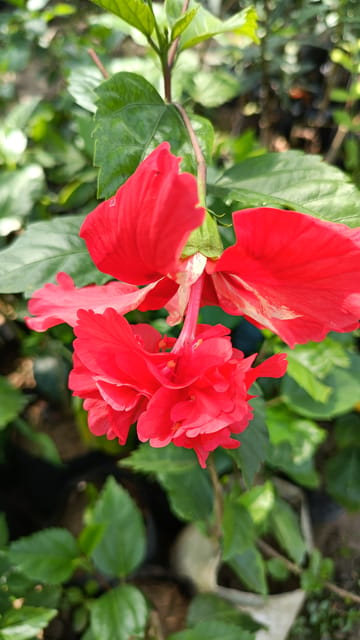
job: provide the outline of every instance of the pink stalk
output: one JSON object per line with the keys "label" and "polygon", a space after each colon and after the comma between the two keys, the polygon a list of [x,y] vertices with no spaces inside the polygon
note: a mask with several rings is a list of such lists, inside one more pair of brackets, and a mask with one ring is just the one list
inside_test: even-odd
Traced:
{"label": "pink stalk", "polygon": [[175,353],[179,352],[184,346],[192,343],[195,339],[196,329],[200,306],[203,284],[204,275],[202,274],[191,287],[188,304],[187,307],[185,320],[182,329],[173,349],[172,352]]}

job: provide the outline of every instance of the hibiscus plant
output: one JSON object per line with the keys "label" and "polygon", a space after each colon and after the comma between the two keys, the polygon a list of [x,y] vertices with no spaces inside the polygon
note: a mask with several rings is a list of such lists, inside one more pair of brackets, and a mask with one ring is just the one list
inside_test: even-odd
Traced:
{"label": "hibiscus plant", "polygon": [[[248,588],[267,594],[266,566],[258,547],[258,536],[270,531],[277,544],[300,566],[308,550],[295,515],[281,497],[270,477],[251,486],[263,463],[309,488],[318,484],[312,457],[326,433],[314,420],[336,418],[352,409],[360,399],[358,388],[344,397],[331,388],[360,374],[359,359],[347,334],[360,327],[360,241],[358,193],[339,170],[326,165],[321,159],[296,152],[258,155],[220,171],[213,162],[214,131],[210,122],[181,105],[173,80],[185,51],[211,38],[233,32],[242,47],[258,45],[256,11],[249,7],[223,22],[194,1],[167,0],[161,5],[141,0],[95,0],[95,4],[115,14],[127,34],[136,30],[161,70],[162,88],[155,87],[141,75],[122,70],[110,76],[92,50],[95,69],[104,76],[95,88],[94,163],[98,170],[98,204],[93,210],[30,224],[13,244],[2,251],[0,290],[5,293],[25,293],[29,298],[26,326],[40,333],[65,323],[74,331],[72,367],[67,384],[74,395],[82,400],[91,434],[119,442],[119,453],[130,440],[137,444],[121,464],[137,472],[154,475],[167,494],[172,509],[181,520],[199,524],[203,532],[215,539],[222,558]],[[27,578],[58,586],[67,581],[77,569],[102,572],[109,578],[122,581],[143,561],[145,554],[143,521],[128,495],[110,479],[101,493],[78,540],[62,529],[54,529],[11,544],[6,571],[15,563]],[[142,637],[147,623],[147,605],[136,587],[121,584],[91,604],[90,626],[83,639]],[[244,327],[256,328],[259,349],[244,353],[232,331],[236,321],[238,338]],[[54,607],[47,608],[34,632],[42,628],[53,617],[59,596],[53,597]],[[216,634],[238,632],[241,624],[217,622]],[[49,564],[44,566],[38,557],[41,545],[48,546]],[[359,505],[351,488],[343,500],[351,507]],[[113,635],[120,619],[126,620],[123,635]],[[270,388],[276,389],[275,403],[265,404]],[[131,519],[130,534],[123,534],[127,524],[121,510]],[[331,464],[340,466],[344,449],[339,435],[340,458]],[[244,626],[244,637],[252,639],[254,631]],[[39,614],[29,605],[29,617]]]}

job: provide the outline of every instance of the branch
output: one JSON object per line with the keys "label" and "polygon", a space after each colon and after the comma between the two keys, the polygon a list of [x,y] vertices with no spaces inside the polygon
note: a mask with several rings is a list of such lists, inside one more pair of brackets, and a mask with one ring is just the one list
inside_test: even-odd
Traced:
{"label": "branch", "polygon": [[[260,550],[264,552],[267,556],[277,558],[281,560],[290,572],[296,575],[300,576],[303,572],[301,568],[289,560],[284,556],[272,547],[265,542],[260,539],[257,544]],[[326,581],[323,583],[324,589],[325,588],[344,599],[360,604],[360,596],[339,587],[331,582]]]}
{"label": "branch", "polygon": [[88,53],[91,58],[100,71],[104,78],[107,79],[110,77],[107,71],[102,63],[94,50],[95,49],[89,48]]}

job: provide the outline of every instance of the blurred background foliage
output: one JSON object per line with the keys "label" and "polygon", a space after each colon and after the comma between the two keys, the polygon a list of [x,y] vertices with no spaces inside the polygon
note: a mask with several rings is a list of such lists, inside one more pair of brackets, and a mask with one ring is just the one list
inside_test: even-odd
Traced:
{"label": "blurred background foliage", "polygon": [[[129,575],[145,556],[142,526],[133,515],[136,558],[112,574],[101,544],[101,513],[111,512],[112,500],[123,509],[127,499],[108,481],[102,494],[90,492],[96,469],[104,480],[113,469],[111,461],[121,457],[133,471],[150,474],[167,494],[172,513],[182,521],[206,520],[211,504],[208,482],[184,452],[161,452],[137,445],[134,433],[125,448],[89,434],[81,405],[70,397],[66,379],[71,366],[72,330],[59,326],[42,335],[29,332],[21,321],[26,313],[26,299],[16,293],[26,290],[23,273],[6,272],[16,241],[20,250],[23,230],[36,223],[32,236],[50,243],[47,228],[40,224],[54,219],[54,233],[73,233],[74,214],[84,215],[97,205],[97,169],[93,166],[95,91],[104,78],[87,51],[94,49],[109,74],[124,71],[138,73],[162,93],[161,68],[142,34],[119,18],[84,0],[63,3],[50,0],[10,0],[0,3],[0,243],[2,263],[0,309],[0,474],[4,482],[0,495],[0,507],[6,514],[1,531],[3,549],[8,549],[9,539],[33,533],[46,526],[62,525],[57,516],[75,483],[87,478],[87,500],[93,511],[77,540],[64,528],[49,535],[49,559],[59,543],[64,551],[58,574],[54,574],[58,559],[33,576],[33,565],[25,562],[27,542],[12,543],[11,551],[1,556],[7,589],[2,591],[0,638],[33,639],[61,609],[68,638],[98,639],[103,617],[117,601],[117,591],[110,591],[103,610],[86,604],[93,596],[94,567],[116,578]],[[256,3],[212,0],[202,4],[223,19],[248,6],[255,7],[259,20],[259,45],[244,43],[244,38],[229,31],[183,52],[173,74],[173,97],[211,121],[214,131],[212,162],[209,171],[209,203],[216,212],[227,215],[236,208],[261,204],[262,197],[300,202],[316,214],[339,204],[358,226],[360,173],[360,16],[358,0],[264,0]],[[243,506],[254,520],[252,486],[255,476],[264,495],[275,496],[271,478],[280,475],[301,486],[310,496],[332,498],[325,515],[342,508],[355,511],[360,509],[360,360],[358,335],[330,335],[320,344],[311,343],[288,351],[289,369],[281,383],[263,383],[254,424],[243,435],[241,449],[218,457],[217,463],[224,477],[231,473],[234,460],[243,472]],[[288,555],[298,562],[302,552],[298,526],[274,498],[263,500],[263,512],[252,533],[251,546],[259,532],[270,531]],[[222,322],[231,328],[234,345],[246,352],[260,351],[261,356],[286,349],[280,340],[218,310],[204,308],[200,320],[209,323]],[[292,637],[328,638],[330,614],[315,616],[311,603],[306,620],[301,619]],[[264,593],[275,569],[254,552],[251,579],[243,577],[244,586]],[[127,584],[119,602],[125,597],[137,605],[140,618],[132,629],[145,627],[145,605]],[[87,575],[86,583],[61,594],[59,589],[80,566]],[[311,179],[329,186],[322,203],[311,201]],[[28,610],[16,616],[7,606],[26,592]],[[161,331],[170,331],[161,312],[145,316]],[[27,631],[11,636],[23,616],[30,622]],[[344,623],[338,634],[351,627],[353,618],[342,610]],[[43,599],[37,600],[36,579],[45,583]],[[30,554],[43,542],[29,537]],[[224,242],[232,242],[229,229],[223,227]],[[287,528],[293,533],[285,541],[280,532]],[[162,3],[153,5],[161,20]],[[138,312],[131,313],[128,320],[138,322]],[[275,171],[270,184],[265,172]],[[315,521],[320,508],[314,500]],[[256,632],[246,626],[248,637]],[[291,173],[291,192],[286,180]],[[319,162],[319,153],[329,165]],[[349,586],[358,588],[358,578]],[[30,465],[36,460],[37,474]],[[110,541],[117,535],[107,532]]]}

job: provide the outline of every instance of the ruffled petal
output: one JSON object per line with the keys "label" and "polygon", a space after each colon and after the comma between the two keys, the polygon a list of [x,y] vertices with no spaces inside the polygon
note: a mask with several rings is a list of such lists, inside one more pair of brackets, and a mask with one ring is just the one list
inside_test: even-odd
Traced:
{"label": "ruffled petal", "polygon": [[179,260],[182,251],[192,230],[201,225],[205,215],[205,210],[198,206],[197,182],[194,176],[188,173],[179,173],[180,159],[170,153],[169,144],[165,142],[158,146],[138,167],[134,174],[120,187],[115,196],[99,205],[94,211],[87,216],[80,230],[80,235],[85,241],[91,257],[100,270],[120,280],[134,284],[146,284],[157,280],[163,275],[173,275],[182,270]]}
{"label": "ruffled petal", "polygon": [[56,277],[58,284],[49,283],[34,293],[28,305],[29,310],[35,317],[29,317],[25,318],[28,327],[37,331],[44,331],[51,327],[65,322],[74,328],[77,321],[77,313],[79,309],[95,311],[101,313],[107,308],[112,308],[124,314],[138,307],[157,284],[153,283],[141,289],[133,285],[116,282],[111,282],[102,286],[92,285],[79,288],[75,287],[73,280],[68,274],[61,272]]}
{"label": "ruffled petal", "polygon": [[[141,341],[136,335],[136,326],[132,327],[119,313],[109,308],[101,314],[80,310],[78,314],[78,322],[74,330],[77,337],[74,343],[75,353],[87,369],[92,372],[93,377],[99,385],[99,390],[102,382],[110,383],[114,388],[114,403],[118,400],[117,385],[123,385],[130,387],[146,396],[150,396],[158,386],[156,379],[149,371],[146,361],[146,353],[143,348],[144,334],[140,335]],[[163,337],[152,328],[151,334],[147,339],[153,347],[153,334],[157,333],[159,343]],[[109,386],[107,386],[107,398],[110,393]],[[165,354],[163,358],[167,359],[169,355]]]}
{"label": "ruffled petal", "polygon": [[233,217],[237,240],[235,245],[226,249],[217,262],[208,262],[207,271],[211,273],[219,304],[228,313],[245,315],[259,325],[270,329],[291,346],[311,340],[321,341],[329,331],[350,331],[359,327],[360,309],[360,230],[350,229],[344,225],[323,221],[301,213],[270,208],[259,208],[234,212]]}

